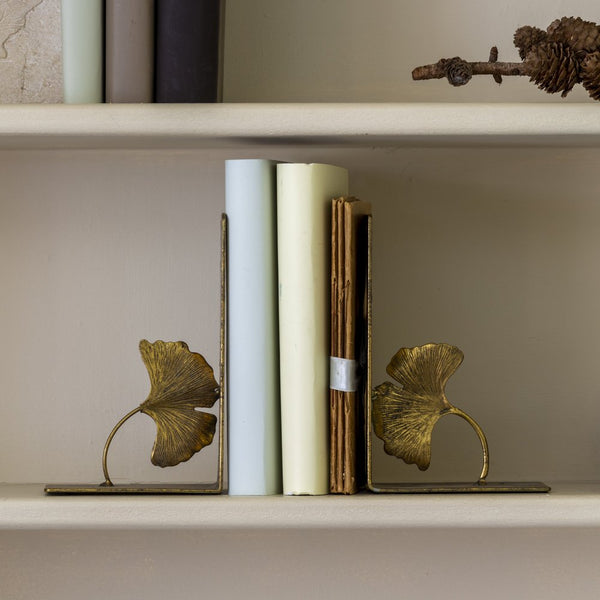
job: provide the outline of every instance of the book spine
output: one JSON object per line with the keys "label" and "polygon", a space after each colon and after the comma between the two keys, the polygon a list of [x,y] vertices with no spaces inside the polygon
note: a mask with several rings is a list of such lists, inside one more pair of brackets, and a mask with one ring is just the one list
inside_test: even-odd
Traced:
{"label": "book spine", "polygon": [[105,56],[106,64],[105,93],[107,102],[122,103],[153,102],[154,70],[154,0],[106,0],[105,39]]}
{"label": "book spine", "polygon": [[219,100],[220,68],[220,45],[222,37],[222,0],[156,0],[156,31],[155,96],[156,102],[215,102]]}
{"label": "book spine", "polygon": [[[347,343],[354,327],[354,315],[347,307],[353,302],[355,278],[355,274],[352,269],[353,256],[348,247],[352,242],[352,232],[348,225],[348,221],[352,216],[349,199],[342,197],[334,200],[332,204],[331,287],[331,355],[335,359],[354,359],[354,352],[348,352]],[[355,422],[355,392],[331,387],[330,392],[330,493],[356,493],[356,482],[354,460],[356,451]]]}
{"label": "book spine", "polygon": [[276,163],[268,160],[227,160],[226,165],[226,211],[228,219],[228,364],[228,427],[229,495],[264,495],[281,493],[281,434],[279,386],[276,208]]}
{"label": "book spine", "polygon": [[62,0],[61,10],[63,57],[63,86],[65,103],[101,103],[103,99],[103,89],[104,5],[103,0]]}
{"label": "book spine", "polygon": [[356,368],[357,380],[332,378],[330,423],[331,431],[331,454],[330,489],[332,493],[353,494],[364,483],[363,468],[364,445],[362,433],[364,404],[361,389],[364,369],[358,369],[362,356],[360,351],[366,332],[366,321],[364,315],[364,303],[365,289],[364,268],[366,257],[366,231],[364,224],[371,209],[369,204],[350,197],[334,199],[332,210],[332,325],[331,348],[333,360],[348,361],[349,369]]}
{"label": "book spine", "polygon": [[277,197],[280,351],[283,486],[285,494],[294,495],[306,494],[311,495],[329,493],[329,372],[331,199],[348,194],[348,175],[345,169],[329,165],[311,164],[279,164],[277,168]]}

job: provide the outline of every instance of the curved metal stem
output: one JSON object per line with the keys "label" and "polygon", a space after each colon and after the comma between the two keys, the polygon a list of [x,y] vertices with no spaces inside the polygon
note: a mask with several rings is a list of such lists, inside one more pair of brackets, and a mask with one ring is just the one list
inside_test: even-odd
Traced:
{"label": "curved metal stem", "polygon": [[461,417],[469,423],[475,431],[481,443],[483,454],[483,467],[477,483],[480,485],[485,485],[486,481],[485,480],[489,471],[489,450],[486,437],[482,429],[476,421],[466,413],[459,409],[453,406],[448,414],[454,414]]}
{"label": "curved metal stem", "polygon": [[103,470],[105,481],[102,485],[105,486],[114,486],[109,476],[107,465],[107,458],[109,447],[111,443],[114,436],[118,430],[128,419],[141,410],[141,406],[138,406],[133,410],[123,417],[115,426],[109,435],[104,446],[102,462]]}

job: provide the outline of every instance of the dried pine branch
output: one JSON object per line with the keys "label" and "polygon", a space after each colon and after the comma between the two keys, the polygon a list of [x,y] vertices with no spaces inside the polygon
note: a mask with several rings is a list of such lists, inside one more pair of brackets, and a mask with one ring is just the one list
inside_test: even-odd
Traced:
{"label": "dried pine branch", "polygon": [[415,68],[412,73],[413,80],[438,79],[446,77],[452,86],[462,86],[469,82],[474,75],[491,75],[497,83],[502,83],[502,76],[526,76],[541,89],[549,93],[560,92],[564,98],[577,83],[581,83],[593,99],[600,100],[600,27],[594,23],[573,17],[565,17],[555,20],[545,31],[535,27],[523,26],[515,31],[514,42],[524,62],[497,62],[498,51],[495,46],[491,48],[489,60],[485,62],[469,62],[459,57],[441,59],[436,63]]}

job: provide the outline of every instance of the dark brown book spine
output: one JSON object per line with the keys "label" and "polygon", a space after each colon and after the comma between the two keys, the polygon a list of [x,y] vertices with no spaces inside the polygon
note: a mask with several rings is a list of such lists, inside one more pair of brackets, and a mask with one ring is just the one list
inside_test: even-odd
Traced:
{"label": "dark brown book spine", "polygon": [[222,23],[222,9],[220,0],[156,0],[156,39],[155,96],[156,102],[186,103],[191,102],[215,102],[219,100],[220,74],[220,50]]}

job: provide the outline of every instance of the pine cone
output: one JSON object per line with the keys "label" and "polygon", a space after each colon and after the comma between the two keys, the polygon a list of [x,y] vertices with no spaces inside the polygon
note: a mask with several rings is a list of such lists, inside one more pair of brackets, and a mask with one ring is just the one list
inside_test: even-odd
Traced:
{"label": "pine cone", "polygon": [[547,42],[536,46],[527,56],[525,62],[528,66],[530,78],[541,89],[549,93],[563,92],[560,96],[564,97],[570,92],[574,85],[580,82],[580,64],[573,49],[561,43]]}
{"label": "pine cone", "polygon": [[548,41],[562,43],[566,45],[579,54],[594,52],[600,49],[600,29],[594,22],[585,21],[578,17],[563,17],[552,22],[547,29]]}
{"label": "pine cone", "polygon": [[522,26],[515,31],[514,38],[514,44],[519,50],[520,59],[524,60],[529,52],[537,45],[546,40],[547,36],[546,32],[536,27],[526,26]]}
{"label": "pine cone", "polygon": [[454,86],[461,86],[467,84],[472,77],[472,66],[467,62],[459,57],[455,57],[450,59],[442,59],[438,62],[443,69],[450,84]]}
{"label": "pine cone", "polygon": [[588,54],[582,64],[581,71],[581,77],[583,86],[594,100],[600,100],[600,52],[593,52],[595,53]]}

